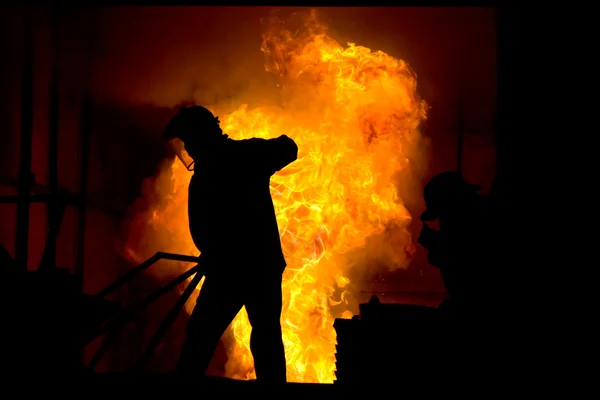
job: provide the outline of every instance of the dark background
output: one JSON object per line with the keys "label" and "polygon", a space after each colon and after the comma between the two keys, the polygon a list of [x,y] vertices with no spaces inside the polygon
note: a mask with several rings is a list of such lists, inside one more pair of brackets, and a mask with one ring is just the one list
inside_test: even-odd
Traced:
{"label": "dark background", "polygon": [[[79,179],[78,166],[80,117],[83,94],[89,89],[94,101],[85,249],[84,290],[92,293],[109,283],[130,267],[119,254],[123,221],[134,199],[139,196],[143,179],[153,175],[164,151],[160,135],[165,123],[173,113],[172,106],[193,96],[205,105],[220,104],[242,97],[252,106],[255,100],[250,94],[272,84],[272,78],[264,71],[261,44],[260,18],[269,15],[272,9],[257,7],[123,7],[95,9],[65,8],[59,17],[58,29],[53,32],[48,8],[38,7],[34,12],[35,46],[33,169],[37,183],[47,183],[48,104],[53,41],[58,44],[57,62],[60,77],[59,185],[76,193]],[[320,10],[321,19],[330,26],[329,34],[343,44],[348,41],[404,59],[412,65],[418,76],[420,95],[432,106],[423,132],[432,140],[431,155],[426,178],[443,170],[455,168],[459,101],[463,104],[464,173],[468,180],[482,184],[488,191],[495,172],[496,48],[495,10],[491,8],[332,8]],[[0,182],[6,183],[17,178],[20,125],[20,86],[22,51],[22,8],[5,6],[2,13],[4,73],[0,74],[3,104],[0,110]],[[417,257],[408,269],[374,277],[362,286],[365,291],[386,292],[388,301],[435,303],[443,289],[438,272],[426,263],[424,251],[419,246]],[[28,268],[35,268],[43,250],[46,221],[45,206],[32,204]],[[69,207],[64,220],[58,246],[58,265],[68,268],[74,268],[76,211]],[[0,240],[14,256],[16,206],[2,204],[0,208]],[[0,195],[17,193],[15,187],[0,184]],[[413,216],[417,216],[424,208],[422,202],[409,207]],[[150,288],[151,283],[140,282],[135,296]],[[135,329],[145,333],[149,328],[142,320]],[[401,295],[397,292],[417,292],[421,295]],[[420,225],[416,220],[413,226],[417,233]],[[120,296],[134,296],[123,292]]]}

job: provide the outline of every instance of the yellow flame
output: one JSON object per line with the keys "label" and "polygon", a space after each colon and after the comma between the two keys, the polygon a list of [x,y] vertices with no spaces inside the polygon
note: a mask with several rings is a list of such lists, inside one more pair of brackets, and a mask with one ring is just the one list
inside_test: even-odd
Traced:
{"label": "yellow flame", "polygon": [[[420,162],[413,150],[421,137],[417,127],[425,117],[426,104],[417,95],[415,74],[403,60],[350,43],[346,49],[327,36],[312,12],[299,32],[292,35],[278,19],[267,20],[262,49],[266,58],[266,70],[279,75],[283,107],[248,109],[245,105],[221,118],[224,131],[235,139],[254,137],[271,138],[285,133],[296,141],[299,147],[299,159],[271,178],[271,187],[283,247],[288,266],[284,274],[282,326],[287,360],[288,380],[298,382],[333,382],[335,378],[335,344],[334,317],[350,318],[353,314],[347,307],[334,316],[330,306],[347,304],[347,300],[332,301],[335,288],[344,288],[350,283],[346,275],[350,264],[346,256],[350,251],[364,247],[368,237],[382,233],[390,223],[401,229],[402,235],[394,242],[409,249],[413,242],[406,229],[411,217],[403,205],[395,183],[396,176],[412,162]],[[166,169],[146,192],[145,197],[156,197],[161,204],[147,213],[145,235],[152,238],[136,248],[137,253],[150,254],[168,246],[169,251],[198,254],[189,235],[186,212],[187,188],[191,175],[181,163],[172,159],[167,161]],[[229,328],[235,340],[229,351],[226,373],[229,377],[247,379],[254,378],[253,360],[249,347],[250,324],[243,308]],[[405,267],[410,260],[410,252],[398,247],[395,262]],[[188,302],[187,311],[191,311],[194,302]]]}

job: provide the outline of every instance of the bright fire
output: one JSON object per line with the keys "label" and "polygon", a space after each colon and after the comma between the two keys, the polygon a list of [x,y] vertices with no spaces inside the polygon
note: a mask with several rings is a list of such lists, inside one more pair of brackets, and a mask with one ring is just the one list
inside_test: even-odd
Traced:
{"label": "bright fire", "polygon": [[[254,137],[270,138],[285,133],[296,141],[299,147],[299,159],[272,177],[271,186],[283,247],[288,265],[283,282],[284,304],[281,320],[287,359],[288,380],[298,382],[333,382],[335,378],[335,344],[334,317],[352,317],[345,294],[338,300],[333,299],[334,291],[348,286],[348,270],[356,265],[349,256],[359,250],[368,251],[367,239],[380,236],[390,243],[383,245],[395,267],[407,267],[413,250],[412,238],[406,228],[412,219],[401,200],[414,193],[400,193],[398,180],[411,164],[424,162],[418,150],[422,139],[418,128],[426,113],[426,106],[416,92],[416,76],[405,62],[383,53],[349,43],[346,49],[326,35],[313,12],[305,19],[303,29],[292,33],[281,20],[273,19],[266,21],[262,47],[266,60],[266,70],[279,76],[282,106],[250,109],[243,105],[228,115],[220,115],[224,131],[234,139]],[[144,197],[152,206],[144,210],[134,210],[136,223],[142,225],[142,238],[129,239],[127,252],[138,262],[160,250],[198,255],[189,234],[187,216],[187,188],[191,175],[176,158],[166,160],[159,175],[145,184]],[[233,378],[250,379],[254,378],[253,361],[249,348],[250,325],[243,308],[229,328],[234,339],[230,346],[226,375]],[[395,231],[393,239],[384,234],[391,228]],[[173,270],[173,263],[165,263],[163,268]],[[186,309],[191,312],[194,302],[189,300]],[[343,311],[331,313],[333,304]]]}

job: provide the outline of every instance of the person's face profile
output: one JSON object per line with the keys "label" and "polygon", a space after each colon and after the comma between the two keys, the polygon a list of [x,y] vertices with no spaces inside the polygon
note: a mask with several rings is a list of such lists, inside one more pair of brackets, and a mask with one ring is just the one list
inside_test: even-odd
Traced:
{"label": "person's face profile", "polygon": [[211,130],[213,131],[211,133],[215,135],[222,135],[223,133],[222,129],[220,126],[220,122],[219,117],[215,117],[215,122]]}

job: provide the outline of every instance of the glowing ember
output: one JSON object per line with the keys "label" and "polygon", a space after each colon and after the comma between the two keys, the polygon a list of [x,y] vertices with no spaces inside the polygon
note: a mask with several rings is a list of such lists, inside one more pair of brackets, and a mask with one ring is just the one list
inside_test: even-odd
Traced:
{"label": "glowing ember", "polygon": [[[421,139],[418,126],[425,117],[426,104],[417,96],[415,75],[405,62],[351,43],[345,48],[327,36],[311,12],[299,34],[287,31],[280,20],[266,20],[262,50],[266,57],[266,70],[279,75],[284,107],[249,109],[244,105],[230,115],[220,115],[224,131],[235,139],[254,137],[271,138],[285,132],[299,144],[299,160],[274,176],[271,185],[283,247],[288,265],[283,283],[284,303],[282,322],[287,361],[288,380],[299,382],[334,382],[335,344],[334,317],[352,317],[349,309],[333,316],[329,307],[340,304],[331,300],[335,289],[345,287],[350,282],[345,276],[350,267],[349,252],[367,246],[366,239],[394,227],[393,260],[396,266],[405,267],[410,261],[412,239],[406,228],[411,218],[402,203],[395,181],[409,163],[421,162],[416,150]],[[160,250],[198,255],[189,235],[187,216],[187,187],[191,175],[177,159],[168,159],[158,177],[146,183],[144,196],[153,205],[150,210],[137,211],[135,221],[142,233],[129,240],[127,251],[137,261]],[[235,378],[250,379],[254,377],[253,362],[249,347],[250,326],[243,309],[229,328],[235,340],[230,347],[226,375]],[[189,301],[186,309],[190,312],[194,302]],[[173,265],[169,263],[164,266],[172,271]]]}

